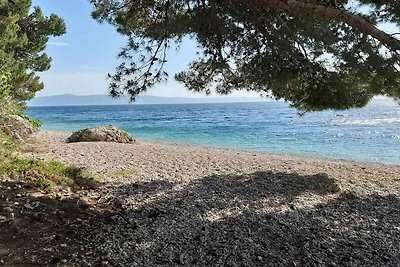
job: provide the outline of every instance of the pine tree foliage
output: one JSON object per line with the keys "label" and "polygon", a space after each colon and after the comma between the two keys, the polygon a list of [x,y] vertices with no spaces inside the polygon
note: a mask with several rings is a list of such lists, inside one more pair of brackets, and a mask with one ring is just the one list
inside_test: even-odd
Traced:
{"label": "pine tree foliage", "polygon": [[31,0],[0,0],[0,91],[0,95],[3,99],[7,97],[11,100],[17,102],[22,109],[26,101],[32,98],[43,86],[35,72],[47,71],[50,67],[51,58],[43,52],[45,49],[50,36],[59,36],[65,33],[65,25],[63,20],[56,15],[44,16],[40,8],[36,7],[31,8]]}
{"label": "pine tree foliage", "polygon": [[145,91],[157,83],[165,80],[168,76],[164,69],[169,49],[177,46],[187,37],[195,39],[201,50],[199,59],[191,63],[187,70],[176,75],[177,80],[183,82],[189,90],[209,92],[214,89],[220,94],[227,94],[235,90],[255,91],[289,101],[294,106],[303,111],[330,109],[342,109],[364,106],[374,95],[384,95],[396,98],[400,98],[400,34],[383,32],[377,25],[381,23],[400,25],[400,2],[395,0],[202,0],[91,0],[94,6],[93,17],[100,22],[108,22],[115,26],[120,33],[128,36],[128,43],[121,51],[118,56],[123,62],[110,77],[110,92],[113,97],[128,93],[133,100],[140,93]]}

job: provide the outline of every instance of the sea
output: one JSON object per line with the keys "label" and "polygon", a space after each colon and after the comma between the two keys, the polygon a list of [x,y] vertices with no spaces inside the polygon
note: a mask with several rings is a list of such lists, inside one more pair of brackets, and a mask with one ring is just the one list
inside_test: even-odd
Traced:
{"label": "sea", "polygon": [[27,112],[30,116],[41,120],[43,124],[42,129],[46,130],[65,131],[71,132],[76,130],[99,125],[115,125],[131,133],[135,138],[218,147],[299,155],[366,162],[374,162],[395,165],[400,165],[400,105],[396,102],[384,100],[375,100],[365,108],[340,111],[334,111],[312,112],[302,115],[287,103],[276,101],[249,103],[233,103],[136,105],[92,106],[29,107]]}

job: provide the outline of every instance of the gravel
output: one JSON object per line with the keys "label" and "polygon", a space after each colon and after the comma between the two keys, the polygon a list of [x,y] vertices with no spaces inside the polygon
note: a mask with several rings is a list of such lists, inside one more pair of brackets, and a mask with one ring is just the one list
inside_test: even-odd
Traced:
{"label": "gravel", "polygon": [[[103,142],[71,144],[65,143],[68,133],[40,132],[33,137],[37,151],[32,153],[36,158],[55,159],[103,174],[102,187],[87,193],[96,205],[106,205],[114,214],[104,219],[92,220],[92,230],[82,235],[87,255],[76,265],[109,266],[400,266],[400,166],[394,166],[273,154],[146,141],[142,140],[134,144],[120,144]],[[115,175],[120,170],[137,170],[131,174]]]}

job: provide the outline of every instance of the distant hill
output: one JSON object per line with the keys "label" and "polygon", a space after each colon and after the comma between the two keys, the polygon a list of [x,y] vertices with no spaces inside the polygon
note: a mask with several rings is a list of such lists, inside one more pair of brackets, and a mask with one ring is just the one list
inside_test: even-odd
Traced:
{"label": "distant hill", "polygon": [[[62,94],[64,95],[59,95],[43,97],[36,97],[28,102],[28,106],[69,106],[92,105],[124,105],[129,104],[128,98],[124,97],[114,99],[106,95],[80,95]],[[139,96],[133,104],[172,104],[195,103],[219,103],[242,102],[256,102],[267,101],[267,99],[250,97],[228,97],[230,96],[195,98],[173,97],[145,96]]]}

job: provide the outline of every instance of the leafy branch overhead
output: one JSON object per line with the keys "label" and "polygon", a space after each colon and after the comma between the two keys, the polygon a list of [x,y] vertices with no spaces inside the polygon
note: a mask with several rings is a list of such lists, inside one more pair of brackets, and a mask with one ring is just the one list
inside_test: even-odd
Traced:
{"label": "leafy branch overhead", "polygon": [[157,83],[166,79],[168,74],[164,70],[168,49],[179,46],[186,36],[195,39],[202,51],[201,56],[197,61],[191,63],[188,70],[176,75],[176,79],[183,82],[189,90],[210,92],[211,88],[222,94],[227,94],[234,90],[247,90],[255,91],[289,101],[296,107],[302,110],[342,109],[363,106],[375,95],[381,94],[396,98],[400,98],[400,44],[399,35],[388,33],[376,26],[380,23],[390,23],[400,26],[400,2],[395,0],[365,0],[353,1],[347,0],[204,0],[91,0],[94,6],[93,17],[100,22],[105,21],[115,26],[119,32],[128,36],[128,43],[118,55],[123,62],[116,70],[115,74],[111,75],[110,92],[113,97],[128,93],[132,99]]}

